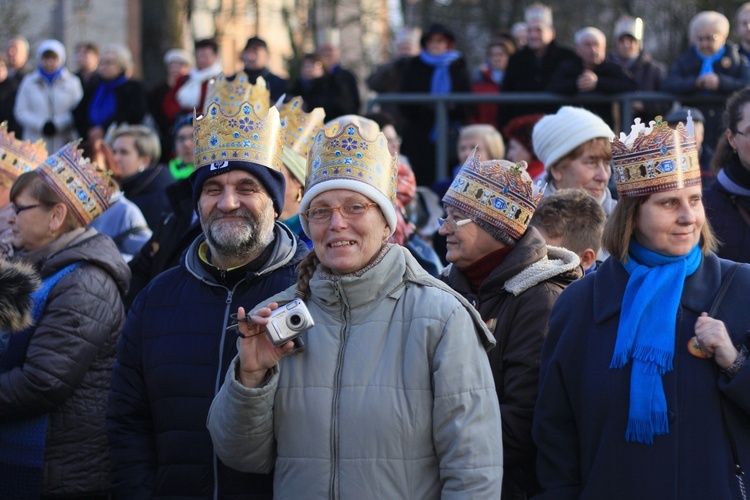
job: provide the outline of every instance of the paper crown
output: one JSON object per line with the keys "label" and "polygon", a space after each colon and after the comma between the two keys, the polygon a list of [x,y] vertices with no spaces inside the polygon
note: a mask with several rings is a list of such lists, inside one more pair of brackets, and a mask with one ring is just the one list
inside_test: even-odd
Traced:
{"label": "paper crown", "polygon": [[13,181],[22,174],[33,170],[48,157],[44,141],[41,138],[34,143],[27,141],[22,141],[15,138],[15,133],[7,131],[7,122],[0,123],[0,176],[4,176]]}
{"label": "paper crown", "polygon": [[680,122],[673,131],[660,115],[646,127],[637,117],[628,137],[623,133],[612,142],[613,168],[618,194],[622,197],[636,197],[701,184],[701,179],[699,159],[694,135],[692,117],[688,116],[686,127]]}
{"label": "paper crown", "polygon": [[43,178],[61,198],[76,219],[82,226],[86,226],[109,207],[112,190],[109,176],[83,155],[77,146],[79,141],[75,141],[67,144],[47,159],[37,170]]}
{"label": "paper crown", "polygon": [[336,126],[332,136],[328,129],[319,130],[309,154],[306,184],[306,190],[310,190],[318,184],[337,179],[358,181],[372,186],[392,202],[396,201],[397,171],[397,157],[390,154],[385,136],[380,131],[373,140],[368,140],[362,136],[359,127],[353,124],[349,124],[340,128]]}
{"label": "paper crown", "polygon": [[279,106],[279,112],[282,120],[285,124],[285,143],[284,147],[290,149],[304,158],[307,158],[308,153],[319,130],[323,128],[324,124],[325,112],[323,108],[315,108],[310,113],[306,113],[303,109],[303,101],[301,97],[296,97],[288,102]]}
{"label": "paper crown", "polygon": [[207,91],[204,108],[208,112],[208,106],[213,103],[219,104],[226,115],[233,115],[237,113],[242,103],[249,102],[259,116],[265,116],[270,106],[270,91],[267,86],[267,82],[262,77],[258,77],[255,84],[250,84],[248,75],[242,71],[233,76],[228,77],[222,73],[210,81]]}
{"label": "paper crown", "polygon": [[526,171],[526,162],[513,163],[503,160],[481,162],[475,150],[465,162],[443,198],[443,202],[452,206],[459,210],[493,234],[496,229],[504,232],[516,240],[520,239],[524,234],[544,191],[540,184],[535,185]]}
{"label": "paper crown", "polygon": [[249,162],[280,171],[282,165],[283,131],[278,110],[271,106],[264,79],[258,78],[258,85],[249,85],[245,73],[239,73],[232,81],[219,74],[212,86],[212,100],[206,106],[205,114],[194,118],[194,164],[196,170],[208,166],[212,171],[230,167],[228,162]]}

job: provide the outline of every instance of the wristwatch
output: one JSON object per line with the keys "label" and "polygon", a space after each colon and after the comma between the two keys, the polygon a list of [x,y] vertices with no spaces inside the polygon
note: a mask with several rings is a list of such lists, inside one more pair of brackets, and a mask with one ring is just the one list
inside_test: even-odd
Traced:
{"label": "wristwatch", "polygon": [[729,367],[723,370],[722,370],[729,378],[733,378],[739,371],[745,363],[747,359],[748,355],[748,351],[747,346],[743,345],[738,348],[739,353],[734,363]]}

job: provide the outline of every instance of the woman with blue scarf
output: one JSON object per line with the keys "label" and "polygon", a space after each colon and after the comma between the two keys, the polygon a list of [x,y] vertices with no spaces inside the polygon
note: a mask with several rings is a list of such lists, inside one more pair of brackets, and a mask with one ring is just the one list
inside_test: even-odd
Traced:
{"label": "woman with blue scarf", "polygon": [[[461,53],[455,49],[455,35],[445,25],[433,24],[422,36],[420,42],[422,49],[420,54],[411,59],[403,74],[399,92],[442,94],[471,92],[470,74]],[[434,104],[404,104],[399,108],[406,120],[403,130],[402,153],[409,158],[419,185],[432,185],[436,179],[435,144],[437,140],[446,140],[436,136],[435,108]],[[469,119],[473,110],[472,106],[450,104],[448,110],[449,126],[453,143],[448,147],[448,151],[454,151],[458,128]]]}
{"label": "woman with blue scarf", "polygon": [[[690,119],[673,132],[659,116],[649,129],[638,123],[629,137],[612,141],[614,171],[620,200],[608,221],[602,243],[612,256],[595,272],[568,286],[554,306],[541,361],[540,389],[532,431],[538,450],[537,473],[544,492],[539,498],[621,499],[744,499],[742,480],[735,475],[735,464],[750,468],[750,363],[746,362],[750,313],[746,300],[750,291],[750,267],[718,258],[714,252],[717,246],[703,209],[699,163]],[[722,300],[717,299],[726,283]]]}
{"label": "woman with blue scarf", "polygon": [[14,114],[23,131],[23,138],[33,142],[39,139],[44,139],[49,153],[53,153],[75,138],[73,111],[82,99],[83,92],[80,80],[65,68],[66,54],[64,45],[59,41],[50,39],[42,41],[37,51],[38,67],[21,81],[14,108]]}
{"label": "woman with blue scarf", "polygon": [[[677,60],[671,68],[666,79],[662,84],[662,90],[686,96],[722,96],[727,97],[734,92],[750,84],[750,69],[747,58],[741,56],[736,45],[726,40],[730,31],[730,21],[721,13],[713,11],[703,11],[694,16],[690,22],[689,31],[691,46]],[[705,144],[715,149],[719,135],[724,132],[721,126],[722,103],[698,103],[696,105],[706,118],[705,124]]]}

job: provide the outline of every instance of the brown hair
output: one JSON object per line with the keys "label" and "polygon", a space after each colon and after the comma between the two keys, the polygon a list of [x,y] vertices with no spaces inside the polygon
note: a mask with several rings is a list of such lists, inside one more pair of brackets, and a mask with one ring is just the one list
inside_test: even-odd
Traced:
{"label": "brown hair", "polygon": [[598,137],[589,140],[581,144],[572,151],[551,165],[547,165],[547,172],[545,181],[549,183],[553,181],[552,170],[562,170],[566,167],[573,161],[582,155],[587,147],[590,147],[594,156],[601,157],[607,161],[611,161],[612,157],[611,145],[609,139],[602,137]]}
{"label": "brown hair", "polygon": [[24,173],[18,177],[11,188],[9,197],[12,202],[24,192],[28,195],[38,200],[40,204],[50,208],[59,203],[66,205],[67,210],[65,219],[61,227],[61,235],[82,226],[73,215],[73,211],[64,201],[47,183],[39,172],[34,171]]}
{"label": "brown hair", "polygon": [[[750,103],[750,88],[747,87],[733,93],[726,101],[722,117],[722,123],[725,128],[724,132],[729,131],[733,134],[737,134],[737,125],[743,118],[743,113],[745,105]],[[723,168],[732,161],[732,157],[736,154],[729,142],[726,133],[722,133],[718,141],[711,163],[713,171],[717,172]]]}
{"label": "brown hair", "polygon": [[[649,199],[651,195],[635,197],[621,198],[606,223],[602,240],[604,248],[609,252],[611,256],[621,261],[626,261],[630,241],[635,229],[635,221],[641,206]],[[718,249],[718,242],[710,226],[708,219],[706,219],[701,230],[701,238],[699,244],[704,256]]]}
{"label": "brown hair", "polygon": [[304,300],[309,299],[310,293],[309,282],[313,275],[320,261],[316,256],[314,251],[310,251],[303,259],[298,266],[298,277],[296,286],[297,290],[296,295]]}
{"label": "brown hair", "polygon": [[580,189],[564,189],[547,196],[543,197],[535,211],[530,224],[541,229],[552,238],[560,238],[562,247],[579,254],[587,249],[591,249],[598,254],[602,244],[602,236],[606,220],[605,211],[597,201],[585,191]]}

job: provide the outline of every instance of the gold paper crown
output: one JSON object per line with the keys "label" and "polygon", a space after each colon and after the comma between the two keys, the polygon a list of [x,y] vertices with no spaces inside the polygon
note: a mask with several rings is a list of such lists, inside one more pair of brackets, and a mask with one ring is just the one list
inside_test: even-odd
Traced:
{"label": "gold paper crown", "polygon": [[372,141],[363,137],[358,126],[351,123],[342,127],[331,135],[328,129],[319,130],[308,157],[308,170],[306,182],[306,192],[310,190],[319,183],[337,180],[362,182],[374,188],[387,198],[391,203],[395,203],[397,182],[397,157],[390,154],[385,136],[379,131]]}
{"label": "gold paper crown", "polygon": [[469,157],[457,175],[443,198],[443,202],[452,205],[473,220],[478,221],[483,227],[503,231],[516,240],[522,237],[544,192],[540,185],[535,185],[526,171],[527,164],[522,161],[516,164],[503,160],[497,160],[482,162],[475,150]]}
{"label": "gold paper crown", "polygon": [[110,206],[110,198],[112,194],[112,189],[109,176],[87,158],[83,157],[82,151],[77,148],[79,140],[67,144],[44,162],[37,170],[45,180],[61,198],[75,217],[83,226],[87,225]]}
{"label": "gold paper crown", "polygon": [[325,111],[321,108],[315,108],[309,113],[304,112],[303,107],[303,101],[301,97],[296,97],[289,102],[280,105],[279,110],[282,122],[284,122],[285,136],[285,149],[290,149],[304,158],[307,158],[310,149],[317,133],[324,126]]}
{"label": "gold paper crown", "polygon": [[243,70],[232,77],[226,77],[223,73],[211,80],[208,87],[204,107],[207,114],[209,104],[215,103],[219,104],[226,115],[235,115],[242,103],[249,102],[258,116],[265,116],[270,106],[270,92],[265,81],[262,77],[258,77],[255,84],[250,84],[248,76]]}
{"label": "gold paper crown", "polygon": [[636,197],[689,186],[700,185],[701,181],[700,167],[696,143],[694,138],[692,117],[688,117],[687,128],[680,122],[674,131],[661,117],[657,116],[648,129],[637,117],[628,137],[622,132],[620,138],[612,141],[613,169],[618,192],[621,197]]}
{"label": "gold paper crown", "polygon": [[33,143],[16,139],[14,132],[8,132],[7,127],[7,122],[0,123],[0,175],[5,176],[11,180],[15,180],[22,174],[33,170],[48,157],[44,141],[40,139]]}
{"label": "gold paper crown", "polygon": [[205,115],[194,119],[194,164],[196,170],[209,165],[212,170],[224,168],[234,161],[255,163],[280,172],[282,165],[282,154],[284,138],[279,113],[275,107],[269,108],[265,116],[259,116],[249,102],[241,103],[234,114],[226,114],[220,104],[214,102],[208,105]]}

